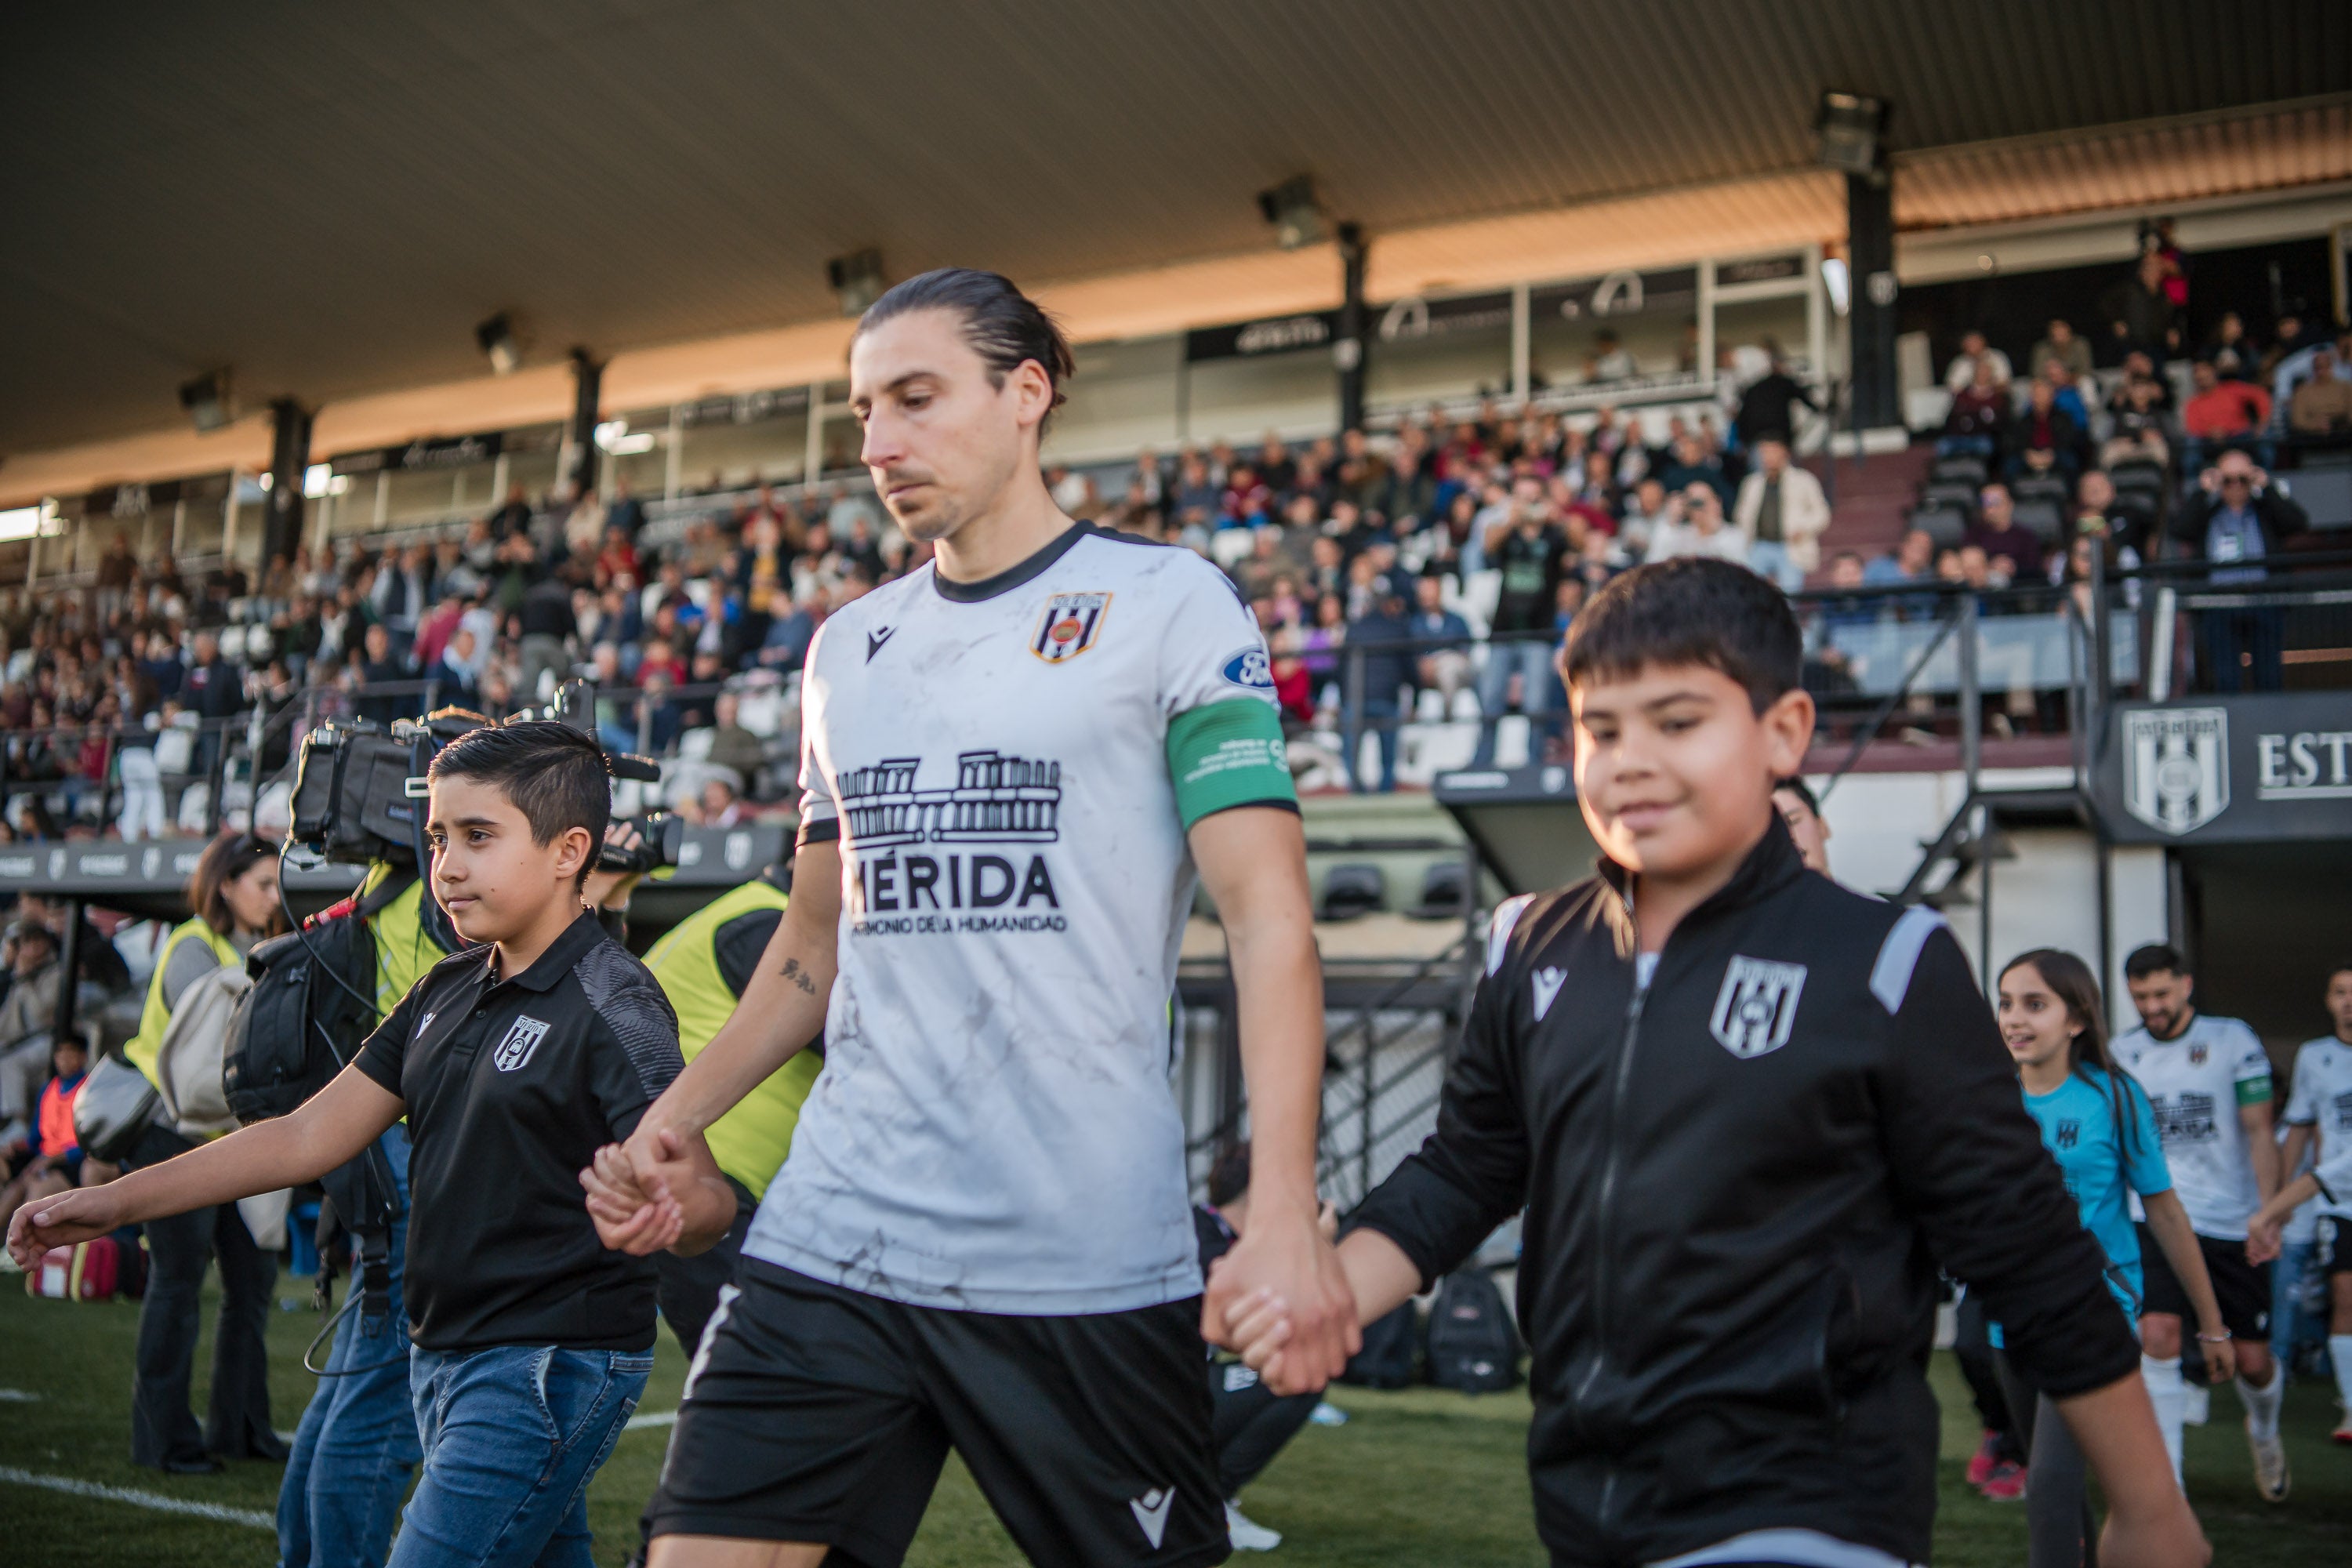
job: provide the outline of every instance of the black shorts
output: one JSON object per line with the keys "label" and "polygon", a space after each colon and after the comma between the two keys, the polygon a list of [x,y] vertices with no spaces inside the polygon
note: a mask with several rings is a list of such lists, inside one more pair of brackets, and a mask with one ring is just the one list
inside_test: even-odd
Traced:
{"label": "black shorts", "polygon": [[915,1307],[831,1285],[747,1257],[697,1353],[646,1524],[648,1535],[697,1535],[825,1544],[863,1568],[897,1568],[915,1535],[950,1446],[961,1455],[1017,1547],[1040,1568],[1179,1567],[1222,1563],[1231,1551],[1213,1459],[1197,1300],[1097,1315],[1028,1317]]}
{"label": "black shorts", "polygon": [[[2200,1235],[2197,1238],[2226,1329],[2237,1339],[2267,1342],[2273,1296],[2271,1266],[2248,1263],[2244,1241],[2225,1241]],[[2151,1231],[2143,1224],[2137,1226],[2145,1281],[2144,1313],[2169,1314],[2194,1323],[2195,1309],[2169,1267]]]}
{"label": "black shorts", "polygon": [[2319,1224],[2319,1246],[2315,1253],[2315,1268],[2324,1274],[2352,1274],[2352,1220],[2322,1215]]}

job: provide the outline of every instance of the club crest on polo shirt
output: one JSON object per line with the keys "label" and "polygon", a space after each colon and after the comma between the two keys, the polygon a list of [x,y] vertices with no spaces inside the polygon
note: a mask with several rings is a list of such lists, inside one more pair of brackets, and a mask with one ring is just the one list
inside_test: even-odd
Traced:
{"label": "club crest on polo shirt", "polygon": [[1806,966],[1735,955],[1730,961],[1711,1016],[1710,1028],[1717,1040],[1734,1056],[1747,1060],[1776,1050],[1788,1044],[1807,973]]}
{"label": "club crest on polo shirt", "polygon": [[520,1015],[494,1052],[493,1061],[499,1071],[509,1072],[519,1070],[527,1065],[550,1027],[550,1024]]}
{"label": "club crest on polo shirt", "polygon": [[2210,1055],[2208,1047],[2202,1041],[2190,1044],[2188,1054],[2190,1066],[2200,1068],[2206,1065]]}
{"label": "club crest on polo shirt", "polygon": [[1098,639],[1112,594],[1107,591],[1058,593],[1048,598],[1030,640],[1030,651],[1047,664],[1062,663],[1091,648]]}

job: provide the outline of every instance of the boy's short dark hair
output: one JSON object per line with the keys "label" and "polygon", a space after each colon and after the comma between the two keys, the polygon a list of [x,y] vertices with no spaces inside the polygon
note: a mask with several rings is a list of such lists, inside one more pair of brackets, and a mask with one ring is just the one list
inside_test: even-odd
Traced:
{"label": "boy's short dark hair", "polygon": [[[473,730],[445,745],[429,764],[428,779],[467,778],[493,785],[526,816],[535,843],[543,846],[574,826],[586,828],[595,845],[602,845],[610,821],[610,770],[595,740],[567,723],[540,720]],[[595,861],[593,854],[581,868],[581,882]]]}
{"label": "boy's short dark hair", "polygon": [[2150,943],[2136,949],[2125,960],[2125,973],[2127,980],[2142,980],[2161,973],[2187,975],[2189,972],[2179,952],[2168,943]]}
{"label": "boy's short dark hair", "polygon": [[1223,1207],[1245,1194],[1250,1184],[1251,1166],[1250,1147],[1245,1142],[1231,1147],[1216,1159],[1206,1178],[1206,1196],[1211,1207]]}
{"label": "boy's short dark hair", "polygon": [[1631,677],[1648,665],[1698,664],[1717,670],[1744,687],[1758,715],[1801,682],[1802,636],[1784,594],[1770,581],[1741,566],[1710,558],[1681,557],[1633,569],[1618,576],[1589,599],[1570,626],[1562,660],[1567,686],[1599,677]]}

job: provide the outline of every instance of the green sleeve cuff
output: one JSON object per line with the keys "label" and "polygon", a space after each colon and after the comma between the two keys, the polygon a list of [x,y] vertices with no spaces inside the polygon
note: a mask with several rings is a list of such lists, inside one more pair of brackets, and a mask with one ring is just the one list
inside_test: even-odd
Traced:
{"label": "green sleeve cuff", "polygon": [[1297,810],[1297,798],[1277,710],[1270,704],[1253,698],[1214,702],[1177,715],[1167,727],[1166,752],[1181,820],[1185,830],[1213,813],[1244,805],[1274,805]]}
{"label": "green sleeve cuff", "polygon": [[2235,1086],[2237,1102],[2241,1107],[2270,1101],[2273,1097],[2272,1079],[2267,1076],[2239,1080]]}

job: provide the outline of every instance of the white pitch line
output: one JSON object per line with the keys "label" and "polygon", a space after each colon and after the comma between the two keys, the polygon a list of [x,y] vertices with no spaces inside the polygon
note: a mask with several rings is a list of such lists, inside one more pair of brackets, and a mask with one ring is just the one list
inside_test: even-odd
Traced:
{"label": "white pitch line", "polygon": [[625,1424],[625,1430],[635,1430],[666,1427],[674,1426],[677,1419],[677,1413],[674,1411],[641,1414],[632,1416]]}
{"label": "white pitch line", "polygon": [[112,1487],[65,1477],[45,1475],[8,1467],[0,1467],[0,1482],[40,1488],[69,1495],[130,1504],[155,1510],[275,1531],[277,1522],[271,1514],[181,1499],[139,1489]]}
{"label": "white pitch line", "polygon": [[0,1387],[0,1403],[30,1403],[38,1402],[41,1396],[37,1394],[18,1389]]}

